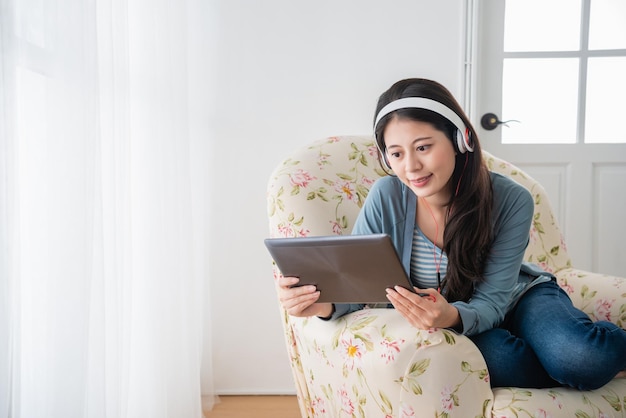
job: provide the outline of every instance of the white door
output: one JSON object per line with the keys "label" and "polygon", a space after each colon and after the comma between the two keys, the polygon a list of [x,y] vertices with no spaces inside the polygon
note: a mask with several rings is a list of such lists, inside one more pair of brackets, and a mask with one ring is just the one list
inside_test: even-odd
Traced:
{"label": "white door", "polygon": [[[626,118],[626,0],[477,0],[474,4],[473,23],[475,39],[473,76],[475,85],[471,116],[485,149],[525,170],[546,188],[565,238],[574,266],[582,269],[626,277]],[[488,112],[497,115],[497,121],[516,120],[489,130],[481,127],[481,120]]]}

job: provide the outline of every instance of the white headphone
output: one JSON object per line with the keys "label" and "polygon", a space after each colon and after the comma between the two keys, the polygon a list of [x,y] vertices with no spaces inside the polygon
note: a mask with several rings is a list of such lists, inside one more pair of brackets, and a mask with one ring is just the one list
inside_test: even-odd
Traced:
{"label": "white headphone", "polygon": [[[394,111],[401,109],[412,108],[430,110],[444,117],[453,124],[457,128],[456,133],[456,148],[461,154],[474,151],[473,142],[471,137],[471,133],[462,120],[455,112],[440,102],[431,99],[420,97],[410,97],[399,99],[391,102],[382,108],[375,119],[374,127],[374,131],[382,118]],[[389,166],[380,140],[376,138],[377,146],[383,158],[384,163]]]}

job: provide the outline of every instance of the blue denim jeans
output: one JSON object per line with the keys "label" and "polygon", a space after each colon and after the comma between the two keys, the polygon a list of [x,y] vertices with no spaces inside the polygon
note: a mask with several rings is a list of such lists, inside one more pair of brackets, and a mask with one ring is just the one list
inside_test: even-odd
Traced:
{"label": "blue denim jeans", "polygon": [[516,306],[507,316],[501,326],[471,337],[485,358],[489,370],[492,387],[512,386],[530,388],[543,388],[561,386],[569,386],[582,390],[596,389],[607,383],[620,371],[626,369],[626,331],[607,321],[594,322],[583,312],[573,306],[569,296],[553,281],[535,285],[525,293]]}

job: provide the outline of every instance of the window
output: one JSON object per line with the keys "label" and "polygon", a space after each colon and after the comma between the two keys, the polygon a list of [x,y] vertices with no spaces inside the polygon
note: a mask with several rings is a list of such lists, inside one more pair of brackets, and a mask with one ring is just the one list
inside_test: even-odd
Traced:
{"label": "window", "polygon": [[626,113],[626,43],[626,0],[507,0],[505,9],[502,113],[505,118],[512,118],[522,122],[513,129],[502,130],[502,142],[511,144],[548,143],[568,144],[579,143],[626,143],[626,129],[621,128],[620,123]]}

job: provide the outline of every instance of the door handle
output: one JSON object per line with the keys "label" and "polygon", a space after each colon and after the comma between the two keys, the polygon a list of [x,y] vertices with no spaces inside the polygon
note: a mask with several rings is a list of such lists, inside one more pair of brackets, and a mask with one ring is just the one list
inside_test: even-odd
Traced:
{"label": "door handle", "polygon": [[482,116],[481,121],[481,125],[484,129],[489,131],[493,130],[499,126],[499,125],[503,125],[508,127],[507,123],[512,122],[516,122],[520,123],[520,121],[516,120],[501,121],[497,115],[493,113],[487,113]]}

